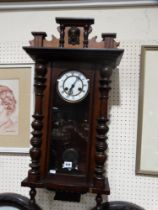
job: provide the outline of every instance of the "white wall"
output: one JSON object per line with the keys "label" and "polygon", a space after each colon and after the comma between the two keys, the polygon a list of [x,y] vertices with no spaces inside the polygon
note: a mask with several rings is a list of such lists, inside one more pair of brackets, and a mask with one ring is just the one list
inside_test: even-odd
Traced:
{"label": "white wall", "polygon": [[[137,126],[137,117],[139,74],[140,68],[139,64],[140,60],[140,46],[144,44],[158,44],[158,7],[152,7],[118,7],[112,8],[108,7],[83,9],[78,8],[72,9],[68,9],[26,10],[0,11],[0,60],[1,64],[6,63],[28,63],[30,60],[21,49],[22,45],[32,39],[31,31],[45,31],[50,39],[52,34],[58,36],[56,28],[55,17],[90,17],[95,18],[95,25],[91,36],[99,35],[103,32],[117,32],[117,40],[121,42],[121,48],[125,48],[125,53],[118,72],[116,71],[113,76],[113,90],[111,91],[110,106],[110,114],[111,120],[109,136],[109,150],[108,173],[111,189],[111,194],[108,200],[119,200],[130,201],[138,204],[149,210],[158,210],[158,178],[146,176],[135,176],[135,165]],[[28,194],[28,190],[20,187],[20,182],[25,178],[28,168],[29,159],[27,155],[22,156],[18,155],[0,154],[0,178],[1,182],[0,187],[0,192],[11,191]],[[88,209],[94,205],[94,195],[84,195],[80,203],[74,203],[53,201],[53,193],[45,190],[39,190],[38,195],[38,201],[41,206],[48,210],[68,209],[83,210]]]}
{"label": "white wall", "polygon": [[10,11],[8,12],[3,10],[0,14],[1,38],[1,41],[20,40],[27,40],[31,38],[30,31],[46,31],[50,38],[52,33],[57,34],[55,21],[55,17],[61,17],[59,16],[70,17],[90,17],[95,18],[95,24],[93,32],[93,35],[99,34],[103,32],[117,32],[119,40],[132,40],[153,39],[157,39],[158,35],[157,24],[158,9],[155,5],[155,7],[133,8],[109,8],[83,9],[81,10],[76,8],[72,10],[66,9],[61,10],[55,9],[57,10],[37,11]]}

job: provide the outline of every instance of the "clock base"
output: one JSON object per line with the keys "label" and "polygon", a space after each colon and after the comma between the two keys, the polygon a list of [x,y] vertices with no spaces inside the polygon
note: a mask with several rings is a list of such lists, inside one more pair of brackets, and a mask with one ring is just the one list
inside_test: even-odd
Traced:
{"label": "clock base", "polygon": [[81,193],[80,195],[80,193],[66,192],[56,192],[55,197],[54,195],[54,200],[66,201],[75,202],[80,202]]}
{"label": "clock base", "polygon": [[[84,193],[88,192],[98,194],[98,193],[101,194],[109,195],[110,193],[110,188],[108,180],[108,178],[105,178],[104,188],[96,187],[92,187],[88,188],[88,186],[84,183],[86,182],[79,182],[77,186],[76,181],[73,186],[71,181],[71,187],[69,187],[70,183],[67,179],[67,181],[63,180],[63,184],[59,179],[60,183],[57,184],[57,180],[56,179],[54,184],[53,182],[53,178],[50,182],[50,180],[40,180],[35,182],[31,181],[27,178],[21,182],[21,186],[33,188],[45,188],[53,191],[54,190],[55,192],[55,188],[58,188],[58,190],[63,192],[66,188],[66,190],[77,194]],[[77,188],[81,187],[80,188],[80,189]],[[72,181],[72,176],[71,179]],[[55,177],[54,178],[55,180]]]}

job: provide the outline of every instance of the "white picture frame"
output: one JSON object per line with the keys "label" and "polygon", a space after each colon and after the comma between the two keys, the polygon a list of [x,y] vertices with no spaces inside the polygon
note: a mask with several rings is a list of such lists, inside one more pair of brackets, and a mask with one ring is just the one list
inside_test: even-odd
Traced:
{"label": "white picture frame", "polygon": [[139,102],[138,120],[137,143],[136,168],[136,174],[153,175],[158,175],[158,108],[158,100],[157,96],[158,84],[158,46],[142,46],[141,51],[141,64],[140,79]]}
{"label": "white picture frame", "polygon": [[[33,69],[34,68],[33,64],[20,64],[14,65],[16,64],[3,65],[3,63],[0,67],[0,125],[0,153],[28,153],[30,148],[30,136],[31,128],[30,124],[31,120],[33,93],[32,87]],[[6,103],[5,108],[3,107]],[[11,123],[6,123],[7,121]]]}

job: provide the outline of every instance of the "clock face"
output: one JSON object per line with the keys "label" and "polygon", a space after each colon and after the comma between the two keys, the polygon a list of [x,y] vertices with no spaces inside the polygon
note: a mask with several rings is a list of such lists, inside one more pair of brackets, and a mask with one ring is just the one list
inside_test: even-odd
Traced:
{"label": "clock face", "polygon": [[65,101],[73,103],[78,102],[82,100],[87,96],[89,89],[89,79],[86,78],[84,74],[78,71],[74,70],[75,71],[71,70],[73,71],[68,71],[63,74],[57,81],[58,81],[57,89],[59,94]]}

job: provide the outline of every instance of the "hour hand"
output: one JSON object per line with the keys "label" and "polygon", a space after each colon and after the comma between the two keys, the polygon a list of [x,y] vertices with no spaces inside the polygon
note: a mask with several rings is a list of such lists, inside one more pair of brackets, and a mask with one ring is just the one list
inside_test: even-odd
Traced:
{"label": "hour hand", "polygon": [[75,85],[80,78],[78,77],[76,77],[76,79],[72,85],[71,86],[68,92],[68,95],[72,95],[73,93],[73,89],[75,86]]}
{"label": "hour hand", "polygon": [[72,95],[73,93],[73,89],[75,85],[73,84],[72,84],[68,92],[68,95]]}

